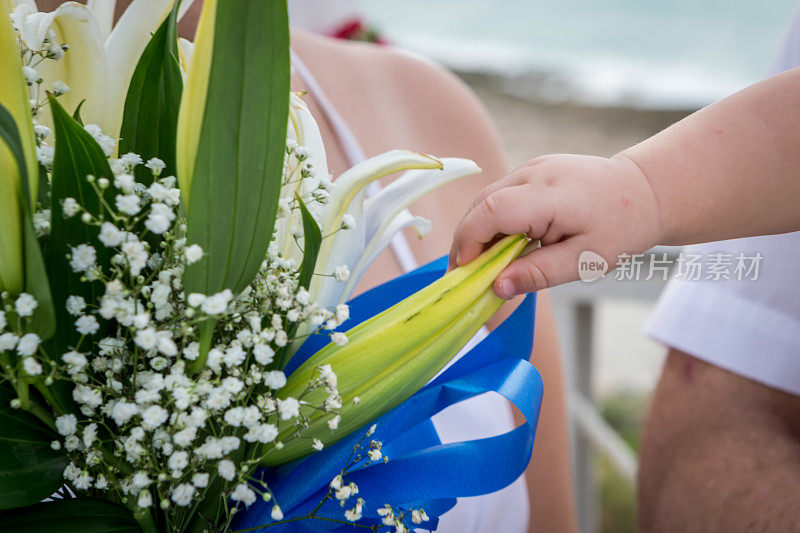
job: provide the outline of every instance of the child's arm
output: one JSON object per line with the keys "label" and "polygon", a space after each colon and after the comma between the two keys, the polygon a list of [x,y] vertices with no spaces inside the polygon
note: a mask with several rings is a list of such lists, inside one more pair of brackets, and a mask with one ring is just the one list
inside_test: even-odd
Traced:
{"label": "child's arm", "polygon": [[540,238],[543,246],[511,264],[495,282],[495,291],[504,298],[576,280],[579,254],[587,249],[601,254],[613,267],[620,253],[638,253],[658,244],[685,244],[764,234],[787,232],[800,228],[800,67],[768,79],[693,114],[651,138],[608,159],[588,156],[552,155],[531,160],[482,192],[456,230],[451,259],[452,264],[466,264],[499,234],[527,233],[531,238]]}

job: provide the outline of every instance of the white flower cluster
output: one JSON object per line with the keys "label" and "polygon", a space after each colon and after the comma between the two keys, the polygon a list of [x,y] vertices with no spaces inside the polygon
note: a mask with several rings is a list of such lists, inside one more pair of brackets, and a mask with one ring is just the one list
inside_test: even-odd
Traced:
{"label": "white flower cluster", "polygon": [[[380,461],[387,462],[387,458],[381,454],[382,443],[371,438],[377,427],[374,423],[363,437],[355,445],[350,460],[346,466],[329,484],[328,492],[318,507],[319,509],[327,500],[336,500],[342,508],[347,507],[343,513],[347,521],[354,522],[361,520],[366,501],[361,497],[356,497],[359,493],[359,489],[356,483],[346,480],[347,475],[351,472],[359,469],[368,464]],[[422,508],[414,509],[404,512],[387,504],[377,510],[384,526],[394,527],[394,533],[407,533],[411,531],[406,521],[410,517],[413,524],[418,525],[430,519]],[[351,503],[355,496],[355,502]],[[313,513],[308,517],[314,517]]]}
{"label": "white flower cluster", "polygon": [[[38,123],[42,110],[47,104],[47,91],[57,97],[70,92],[70,87],[62,81],[55,81],[51,87],[44,87],[44,78],[39,72],[47,63],[61,60],[70,47],[66,44],[58,41],[56,33],[51,29],[47,31],[41,43],[33,43],[27,42],[21,38],[21,28],[26,23],[24,9],[17,8],[11,16],[12,26],[16,29],[23,66],[23,75],[29,88],[31,111],[33,116],[37,158],[40,163],[48,169],[52,163],[54,155],[54,146],[46,142],[52,132],[48,127]],[[38,235],[46,235],[49,231],[49,212],[40,212],[39,217],[34,219],[34,224]]]}
{"label": "white flower cluster", "polygon": [[[63,216],[76,217],[97,230],[99,245],[86,243],[73,247],[68,257],[70,267],[88,282],[102,282],[106,288],[97,302],[87,303],[82,296],[73,295],[65,302],[81,341],[61,358],[63,375],[76,384],[72,395],[83,416],[63,415],[55,421],[63,440],[53,444],[64,448],[73,460],[65,471],[65,478],[78,490],[115,490],[137,497],[138,505],[187,506],[215,476],[230,484],[230,498],[248,505],[256,499],[246,482],[258,465],[258,458],[238,459],[237,451],[247,443],[276,446],[280,427],[286,424],[307,425],[300,411],[302,398],[275,399],[272,394],[286,384],[286,376],[272,365],[274,355],[290,343],[291,324],[306,321],[332,330],[349,317],[346,305],[333,311],[317,308],[306,289],[298,286],[295,266],[271,253],[253,283],[236,298],[229,290],[213,295],[183,293],[181,278],[185,266],[202,258],[200,247],[186,245],[177,211],[180,196],[173,177],[158,177],[164,164],[157,160],[148,161],[154,181],[148,188],[135,180],[135,169],[143,160],[132,153],[111,161],[116,196],[104,214],[91,214],[71,198],[62,203]],[[341,399],[336,389],[336,377],[328,365],[306,390],[326,389],[326,400],[314,408],[328,414],[330,428],[338,426]],[[201,354],[199,331],[211,319],[217,323],[214,340],[199,371],[191,370]],[[149,242],[141,238],[142,226],[163,240],[161,250],[154,253]],[[21,338],[16,351],[33,356],[39,340]],[[100,196],[111,186],[108,179],[86,177]],[[111,256],[107,265],[97,261],[100,256]],[[119,460],[108,462],[108,451]],[[322,447],[312,441],[313,450]]]}
{"label": "white flower cluster", "polygon": [[[342,402],[333,370],[326,364],[300,397],[276,399],[274,393],[286,384],[286,375],[276,367],[275,355],[293,342],[292,333],[301,322],[322,330],[333,330],[350,317],[346,304],[331,310],[318,307],[305,287],[299,287],[295,261],[285,259],[272,247],[253,283],[237,296],[227,290],[216,294],[183,293],[182,275],[186,266],[203,258],[202,248],[185,243],[185,225],[179,214],[180,194],[173,176],[160,177],[164,164],[156,158],[146,162],[154,181],[147,187],[134,177],[143,159],[132,153],[110,161],[113,177],[86,177],[97,194],[105,198],[103,213],[91,213],[71,197],[61,203],[61,213],[93,228],[97,240],[72,247],[68,255],[69,267],[86,282],[104,286],[96,302],[74,294],[65,301],[79,339],[69,350],[54,359],[38,352],[40,339],[33,333],[22,335],[6,330],[8,313],[23,319],[32,315],[38,303],[27,293],[11,300],[4,297],[6,312],[0,312],[0,351],[17,351],[22,373],[41,377],[48,385],[61,378],[74,384],[72,396],[80,411],[56,417],[55,428],[62,437],[51,445],[67,452],[71,460],[63,475],[74,489],[112,491],[119,497],[133,497],[139,507],[187,507],[215,479],[222,479],[226,488],[221,497],[248,505],[269,494],[248,483],[265,452],[284,445],[276,440],[284,427],[294,428],[286,439],[301,438],[309,419],[300,410],[305,405],[318,416],[325,416],[332,431],[338,427]],[[202,354],[200,330],[208,323],[216,324],[211,346]],[[311,391],[324,392],[318,406],[303,399]],[[342,333],[330,333],[332,340],[343,345],[347,340]],[[241,456],[242,449],[257,446],[258,455]],[[309,450],[323,449],[319,439],[309,439]],[[154,250],[147,233],[154,235],[161,246]]]}

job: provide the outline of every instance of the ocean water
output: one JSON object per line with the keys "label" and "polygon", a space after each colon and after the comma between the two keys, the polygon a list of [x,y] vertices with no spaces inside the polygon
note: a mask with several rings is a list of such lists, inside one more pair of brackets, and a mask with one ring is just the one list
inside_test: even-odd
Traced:
{"label": "ocean water", "polygon": [[393,43],[426,54],[456,70],[499,74],[508,79],[505,88],[522,96],[551,101],[571,100],[597,105],[623,105],[651,108],[690,108],[705,105],[764,77],[797,6],[797,0],[373,0],[362,0],[359,7],[365,19],[375,26]]}

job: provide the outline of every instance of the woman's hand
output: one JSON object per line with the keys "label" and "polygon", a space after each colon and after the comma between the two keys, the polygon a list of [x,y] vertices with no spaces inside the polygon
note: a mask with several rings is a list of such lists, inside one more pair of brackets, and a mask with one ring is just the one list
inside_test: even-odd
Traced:
{"label": "woman's hand", "polygon": [[571,155],[552,155],[536,158],[519,167],[506,177],[485,189],[476,200],[457,228],[450,256],[450,266],[467,264],[499,236],[522,233],[541,241],[541,247],[513,262],[495,281],[494,288],[497,295],[506,299],[578,279],[578,263],[581,253],[588,250],[597,253],[607,261],[610,269],[615,266],[620,253],[639,253],[659,242],[661,229],[658,203],[646,175],[632,159],[622,154],[611,158]]}

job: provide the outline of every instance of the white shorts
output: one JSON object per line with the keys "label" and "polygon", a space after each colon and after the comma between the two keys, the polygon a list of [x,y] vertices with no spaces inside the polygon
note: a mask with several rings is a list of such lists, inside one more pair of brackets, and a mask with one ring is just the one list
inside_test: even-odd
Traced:
{"label": "white shorts", "polygon": [[685,254],[702,254],[706,258],[718,252],[735,256],[740,253],[750,256],[760,253],[763,257],[757,279],[706,280],[694,281],[672,280],[662,295],[647,326],[647,333],[657,341],[725,369],[763,384],[793,394],[800,395],[800,232],[782,235],[734,240],[688,247]]}

